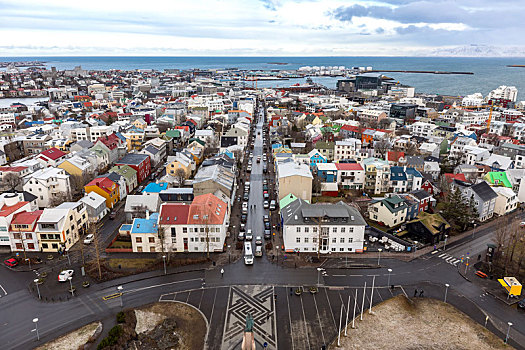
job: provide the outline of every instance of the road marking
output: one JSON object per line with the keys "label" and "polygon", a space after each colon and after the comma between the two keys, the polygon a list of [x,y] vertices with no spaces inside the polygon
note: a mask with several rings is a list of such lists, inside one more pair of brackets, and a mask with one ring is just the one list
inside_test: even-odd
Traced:
{"label": "road marking", "polygon": [[0,285],[0,287],[5,294],[6,297],[8,294],[2,285]]}
{"label": "road marking", "polygon": [[[214,307],[216,299],[217,291],[218,288],[216,288],[215,291],[214,300],[212,306],[212,310],[210,316],[210,325],[211,323],[214,311]],[[228,301],[229,303],[229,300]],[[223,333],[224,335],[224,332]]]}
{"label": "road marking", "polygon": [[165,286],[175,284],[189,282],[196,281],[200,281],[203,279],[201,278],[193,278],[195,279],[191,279],[179,281],[169,282],[155,285],[139,288],[133,289],[128,291],[124,291],[125,294],[131,293],[148,289]]}
{"label": "road marking", "polygon": [[326,344],[325,338],[323,330],[319,313],[318,308],[316,301],[316,294],[313,294],[314,303],[316,310],[317,315],[319,324],[320,326],[321,333],[323,341],[323,344]]}
{"label": "road marking", "polygon": [[328,302],[330,311],[331,313],[334,324],[334,327],[337,335],[338,330],[335,319],[332,309],[327,293],[327,289],[325,287],[324,289],[326,298]]}
{"label": "road marking", "polygon": [[446,255],[447,254],[443,253],[438,256],[440,258]]}
{"label": "road marking", "polygon": [[[287,297],[287,303],[289,316],[290,328],[292,344],[292,350],[294,350],[293,332],[293,330],[291,318],[291,314],[290,310],[289,299],[287,291],[285,289],[285,293]],[[275,300],[275,297],[274,298]]]}
{"label": "road marking", "polygon": [[439,250],[436,250],[431,253],[433,255],[439,252]]}
{"label": "road marking", "polygon": [[120,297],[124,293],[113,293],[115,294],[106,295],[108,296],[104,296],[101,298],[105,301]]}
{"label": "road marking", "polygon": [[448,263],[449,263],[453,260],[455,259],[455,258],[451,256],[452,257],[448,257],[447,259],[444,260]]}
{"label": "road marking", "polygon": [[303,315],[304,326],[305,328],[305,332],[308,344],[308,347],[311,348],[311,345],[309,341],[308,330],[307,323],[305,315],[303,302],[302,299],[302,295],[300,295],[301,307]]}
{"label": "road marking", "polygon": [[336,277],[345,277],[347,276],[343,274],[339,274],[335,275],[335,274],[331,276]]}

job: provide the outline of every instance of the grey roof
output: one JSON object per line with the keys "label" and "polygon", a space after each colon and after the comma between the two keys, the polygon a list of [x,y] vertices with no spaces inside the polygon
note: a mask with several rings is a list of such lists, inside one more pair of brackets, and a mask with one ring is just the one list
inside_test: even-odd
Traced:
{"label": "grey roof", "polygon": [[289,225],[311,225],[316,222],[312,219],[321,217],[329,219],[327,221],[322,223],[322,225],[367,225],[361,214],[356,209],[341,201],[337,203],[323,203],[311,204],[299,198],[281,209],[284,224]]}
{"label": "grey roof", "polygon": [[416,190],[409,193],[411,194],[415,197],[420,200],[422,200],[429,197],[430,195],[429,193],[424,190]]}
{"label": "grey roof", "polygon": [[74,145],[77,145],[83,148],[90,148],[94,146],[94,145],[91,141],[85,140],[80,140],[76,142],[75,141]]}
{"label": "grey roof", "polygon": [[422,157],[416,156],[407,156],[406,159],[406,164],[409,165],[417,165],[424,166],[424,160]]}
{"label": "grey roof", "polygon": [[153,155],[157,154],[160,151],[157,148],[151,145],[149,145],[145,148],[145,152],[146,151]]}
{"label": "grey roof", "polygon": [[490,201],[490,200],[495,198],[498,196],[496,192],[484,181],[481,182],[471,186],[470,188],[484,201]]}
{"label": "grey roof", "polygon": [[127,153],[123,158],[116,162],[116,164],[117,164],[138,165],[142,163],[145,159],[149,157],[148,155],[136,153]]}

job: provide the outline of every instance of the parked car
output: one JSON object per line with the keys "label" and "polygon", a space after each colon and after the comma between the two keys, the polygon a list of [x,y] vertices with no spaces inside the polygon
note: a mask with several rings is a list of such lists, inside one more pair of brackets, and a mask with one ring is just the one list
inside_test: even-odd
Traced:
{"label": "parked car", "polygon": [[275,200],[271,200],[270,204],[269,209],[273,211],[274,210],[276,209],[276,202]]}
{"label": "parked car", "polygon": [[261,162],[261,157],[259,156],[257,156],[256,162],[259,163]]}
{"label": "parked car", "polygon": [[238,233],[237,239],[240,241],[244,241],[244,232],[242,231]]}
{"label": "parked car", "polygon": [[247,172],[251,172],[252,170],[252,169],[251,165],[248,165],[247,170],[246,168]]}
{"label": "parked car", "polygon": [[247,219],[247,214],[242,214],[241,217],[241,221],[244,223],[246,223]]}
{"label": "parked car", "polygon": [[270,224],[267,220],[265,223],[264,221],[264,228],[265,230],[269,230],[270,228]]}
{"label": "parked car", "polygon": [[267,184],[263,184],[263,191],[268,191],[268,185]]}
{"label": "parked car", "polygon": [[84,244],[89,244],[93,243],[94,239],[94,235],[93,234],[89,234],[85,237],[84,242]]}
{"label": "parked car", "polygon": [[18,265],[18,261],[14,258],[11,258],[4,260],[4,264],[9,267],[14,267]]}
{"label": "parked car", "polygon": [[58,282],[65,282],[69,279],[68,278],[73,276],[74,272],[74,270],[64,270],[60,272],[58,276]]}
{"label": "parked car", "polygon": [[260,236],[256,236],[255,240],[255,244],[258,245],[262,245],[263,241],[262,242],[262,237]]}
{"label": "parked car", "polygon": [[270,215],[264,215],[263,219],[265,223],[266,222],[269,222],[270,221],[269,216]]}
{"label": "parked car", "polygon": [[263,185],[267,185],[268,184],[268,180],[266,179],[263,180]]}
{"label": "parked car", "polygon": [[525,299],[522,300],[517,303],[517,308],[523,310],[525,310]]}
{"label": "parked car", "polygon": [[263,256],[262,247],[263,246],[256,246],[255,250],[255,254],[253,254],[257,257],[261,257]]}
{"label": "parked car", "polygon": [[271,232],[268,228],[268,230],[264,230],[264,239],[266,240],[270,240],[271,238]]}
{"label": "parked car", "polygon": [[253,234],[251,229],[248,229],[246,233],[245,239],[248,240],[252,240],[253,238]]}
{"label": "parked car", "polygon": [[116,217],[117,213],[115,211],[111,211],[109,215],[109,219],[112,220],[114,220]]}
{"label": "parked car", "polygon": [[248,210],[248,202],[243,202],[242,207],[242,212],[243,214],[247,214]]}
{"label": "parked car", "polygon": [[268,200],[264,200],[263,205],[264,209],[268,209],[269,208],[269,204]]}
{"label": "parked car", "polygon": [[245,192],[243,198],[246,202],[247,201],[249,200],[249,192]]}
{"label": "parked car", "polygon": [[269,195],[267,191],[264,191],[263,198],[265,199],[269,199]]}

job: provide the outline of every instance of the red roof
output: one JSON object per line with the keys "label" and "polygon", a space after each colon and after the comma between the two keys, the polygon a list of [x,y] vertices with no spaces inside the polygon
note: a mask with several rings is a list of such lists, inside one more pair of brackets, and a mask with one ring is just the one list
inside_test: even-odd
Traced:
{"label": "red roof", "polygon": [[335,163],[336,167],[338,170],[347,171],[362,171],[364,170],[360,164],[356,163]]}
{"label": "red roof", "polygon": [[1,209],[0,207],[0,216],[4,217],[9,215],[15,212],[19,209],[25,205],[29,203],[30,202],[25,201],[21,201],[12,206],[3,205]]}
{"label": "red roof", "polygon": [[108,147],[111,150],[117,148],[120,143],[120,139],[113,133],[112,134],[105,136],[99,137],[98,140]]}
{"label": "red roof", "polygon": [[166,203],[161,206],[160,217],[160,224],[165,225],[170,225],[187,224],[189,215],[190,205],[177,203]]}
{"label": "red roof", "polygon": [[462,181],[467,182],[467,180],[464,174],[463,173],[455,174],[449,173],[445,173],[444,175],[448,182],[452,182],[454,179]]}
{"label": "red roof", "polygon": [[340,128],[343,130],[354,132],[359,132],[359,128],[355,126],[349,125],[345,125]]}
{"label": "red roof", "polygon": [[388,161],[392,161],[396,162],[399,161],[399,158],[405,157],[405,153],[404,152],[394,151],[388,151],[387,154],[387,159]]}
{"label": "red roof", "polygon": [[66,155],[67,154],[55,147],[54,147],[40,153],[40,155],[42,155],[52,160],[56,160]]}
{"label": "red roof", "polygon": [[115,189],[115,185],[116,185],[112,180],[106,177],[100,177],[94,179],[85,186],[96,186],[100,188],[109,193],[113,191]]}
{"label": "red roof", "polygon": [[0,168],[0,172],[21,172],[27,169],[27,167],[23,166],[3,166],[1,167]]}
{"label": "red roof", "polygon": [[[188,224],[192,224],[203,225],[201,224],[219,225],[223,223],[227,210],[227,204],[211,193],[200,195],[195,197],[191,205],[188,220]],[[205,219],[206,215],[208,219]]]}
{"label": "red roof", "polygon": [[[12,219],[11,224],[26,225],[32,225],[37,221],[43,212],[43,210],[36,210],[38,211],[28,212],[26,211],[15,214]],[[36,225],[33,225],[33,230],[36,228]],[[24,230],[22,231],[28,231],[26,230],[28,229]]]}

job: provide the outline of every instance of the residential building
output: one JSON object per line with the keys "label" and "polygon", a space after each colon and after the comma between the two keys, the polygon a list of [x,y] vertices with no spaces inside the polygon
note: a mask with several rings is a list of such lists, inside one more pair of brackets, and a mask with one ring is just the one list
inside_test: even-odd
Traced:
{"label": "residential building", "polygon": [[504,187],[492,187],[493,190],[497,195],[494,208],[494,213],[501,216],[508,214],[517,209],[518,203],[518,199],[516,193],[512,189]]}
{"label": "residential building", "polygon": [[280,200],[291,193],[301,199],[310,202],[312,194],[312,183],[313,177],[308,166],[303,164],[298,164],[291,161],[281,163],[277,164],[276,171],[277,182],[278,200]]}
{"label": "residential building", "polygon": [[118,202],[120,198],[120,193],[118,184],[111,180],[107,175],[103,175],[94,179],[84,186],[85,191],[88,195],[90,192],[94,192],[105,198],[107,208],[112,209]]}
{"label": "residential building", "polygon": [[71,197],[71,190],[70,175],[63,169],[59,168],[49,167],[50,168],[41,169],[27,175],[23,179],[23,190],[28,192],[36,196],[39,208],[48,208],[57,205]]}
{"label": "residential building", "polygon": [[117,166],[127,165],[137,171],[137,180],[140,185],[146,178],[150,176],[151,172],[150,156],[143,154],[131,153],[127,153],[123,158],[116,162]]}
{"label": "residential building", "polygon": [[88,216],[88,221],[91,223],[97,223],[101,221],[109,212],[109,210],[106,205],[106,198],[93,191],[88,193],[84,197],[80,199],[85,205]]}
{"label": "residential building", "polygon": [[496,199],[498,196],[496,192],[490,187],[486,181],[482,181],[476,184],[471,184],[457,180],[453,180],[453,187],[458,187],[466,201],[470,201],[472,199],[477,210],[479,222],[483,222],[489,219],[493,216]]}
{"label": "residential building", "polygon": [[394,227],[400,225],[406,221],[408,206],[404,198],[397,196],[390,196],[392,197],[385,198],[381,200],[378,200],[371,202],[368,208],[369,219],[377,222],[381,225],[389,227]]}
{"label": "residential building", "polygon": [[27,252],[40,252],[38,237],[36,233],[37,222],[44,210],[37,210],[35,211],[24,211],[16,213],[12,218],[9,232],[11,247],[11,251],[18,252],[22,251]]}
{"label": "residential building", "polygon": [[149,252],[154,253],[163,252],[161,241],[159,237],[158,226],[159,213],[148,214],[147,212],[145,218],[134,218],[130,234],[131,238],[133,252]]}
{"label": "residential building", "polygon": [[284,248],[286,252],[319,252],[323,254],[330,253],[339,253],[362,252],[364,243],[364,235],[366,222],[357,210],[343,202],[331,203],[310,204],[299,197],[280,210],[283,224],[283,238]]}
{"label": "residential building", "polygon": [[361,165],[357,163],[335,163],[337,171],[337,182],[343,189],[362,190],[365,184],[365,171]]}

